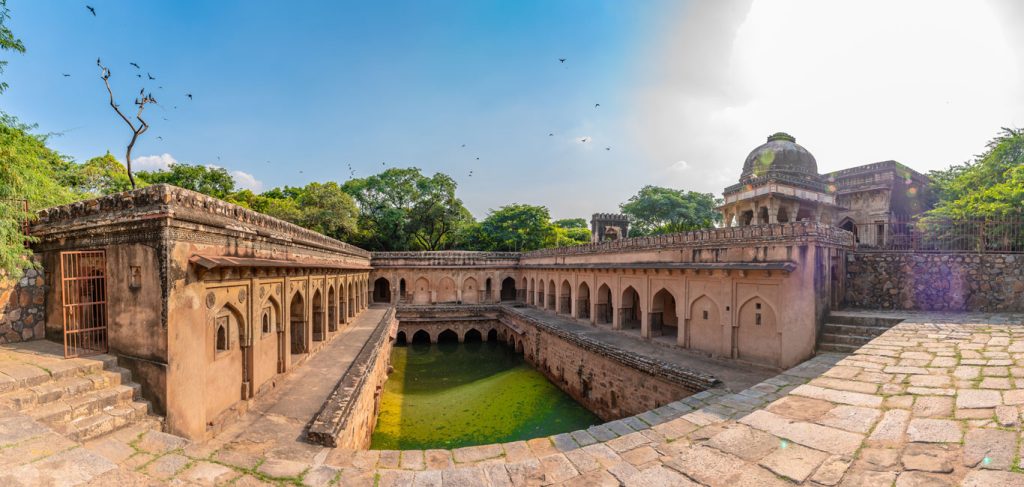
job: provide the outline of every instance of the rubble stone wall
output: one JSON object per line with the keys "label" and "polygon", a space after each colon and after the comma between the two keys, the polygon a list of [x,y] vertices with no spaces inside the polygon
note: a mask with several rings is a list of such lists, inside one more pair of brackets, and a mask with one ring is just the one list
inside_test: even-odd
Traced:
{"label": "rubble stone wall", "polygon": [[894,310],[958,311],[1017,312],[1024,311],[1024,255],[1003,254],[869,252],[848,252],[847,256],[845,306],[856,308]]}
{"label": "rubble stone wall", "polygon": [[45,328],[45,291],[46,287],[44,271],[40,269],[28,269],[18,281],[0,278],[0,344],[26,341],[44,338]]}

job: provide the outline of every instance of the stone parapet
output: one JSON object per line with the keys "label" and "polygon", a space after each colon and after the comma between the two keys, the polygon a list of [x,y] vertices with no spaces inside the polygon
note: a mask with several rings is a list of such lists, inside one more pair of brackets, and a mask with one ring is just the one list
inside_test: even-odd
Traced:
{"label": "stone parapet", "polygon": [[421,252],[372,252],[371,257],[371,265],[375,268],[398,267],[509,267],[518,265],[519,259],[521,254],[517,252],[489,252],[467,251],[423,251]]}
{"label": "stone parapet", "polygon": [[188,222],[220,227],[245,234],[310,246],[356,257],[369,258],[369,252],[291,223],[196,192],[165,184],[159,184],[98,198],[40,210],[37,214],[37,219],[30,228],[30,233],[44,241],[82,229],[128,222],[168,218]]}
{"label": "stone parapet", "polygon": [[379,398],[377,391],[383,384],[386,379],[390,353],[389,343],[397,324],[395,307],[388,309],[346,372],[342,377],[320,411],[313,419],[307,431],[307,439],[311,442],[329,447],[368,448],[373,424],[376,420],[377,402]]}
{"label": "stone parapet", "polygon": [[814,222],[793,222],[788,223],[707,229],[680,233],[643,237],[637,237],[605,242],[538,250],[524,253],[522,259],[545,257],[639,251],[733,246],[748,247],[770,243],[779,245],[804,243],[813,241],[820,244],[851,249],[854,245],[853,233],[828,225]]}

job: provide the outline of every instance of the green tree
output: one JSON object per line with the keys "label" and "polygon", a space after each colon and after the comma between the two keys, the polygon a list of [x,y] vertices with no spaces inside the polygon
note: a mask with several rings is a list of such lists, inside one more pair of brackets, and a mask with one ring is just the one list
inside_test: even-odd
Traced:
{"label": "green tree", "polygon": [[[7,6],[7,0],[0,0],[0,51],[11,51],[21,53],[25,53],[25,47],[21,40],[16,37],[7,25],[7,21],[11,18],[9,9]],[[6,60],[0,60],[0,74],[2,74],[8,63]],[[0,82],[0,93],[3,93],[8,87],[7,82]]]}
{"label": "green tree", "polygon": [[125,167],[108,151],[105,155],[90,159],[83,164],[76,166],[74,180],[70,185],[74,191],[84,196],[101,196],[131,190],[131,185]]}
{"label": "green tree", "polygon": [[342,240],[354,234],[357,228],[358,209],[352,197],[343,191],[337,183],[333,182],[321,183],[314,182],[307,185],[301,195],[295,200],[301,212],[300,225],[336,239]]}
{"label": "green tree", "polygon": [[925,221],[976,219],[1000,220],[1019,219],[1024,215],[1024,130],[1005,129],[986,145],[986,151],[973,161],[929,173],[931,181],[930,190],[935,199],[935,208],[926,213]]}
{"label": "green tree", "polygon": [[[55,179],[54,175],[69,165],[69,159],[46,146],[46,137],[32,134],[34,127],[25,125],[12,116],[0,113],[0,275],[15,278],[20,277],[23,270],[33,265],[30,259],[31,252],[25,244],[30,240],[21,232],[21,223],[31,217],[31,212],[43,208],[67,203],[76,199],[74,194]],[[27,200],[30,212],[24,212],[20,200]]]}
{"label": "green tree", "polygon": [[169,184],[198,192],[221,199],[228,197],[235,190],[235,181],[225,168],[177,163],[165,170],[147,171],[141,171],[137,172],[138,177],[149,184]]}
{"label": "green tree", "polygon": [[643,187],[625,203],[620,205],[620,210],[631,218],[630,235],[638,236],[680,232],[713,227],[716,222],[720,220],[720,215],[715,209],[718,203],[712,194],[687,191],[649,185]]}
{"label": "green tree", "polygon": [[472,227],[465,233],[463,247],[474,250],[503,251],[530,251],[557,245],[557,229],[551,222],[549,210],[545,207],[522,204],[511,204],[492,211],[479,224]]}
{"label": "green tree", "polygon": [[564,219],[556,220],[552,223],[557,227],[567,229],[588,229],[588,225],[587,221],[583,218],[572,218],[568,219]]}
{"label": "green tree", "polygon": [[457,186],[453,179],[441,172],[427,178],[418,168],[391,168],[370,177],[349,180],[343,186],[344,191],[354,198],[359,207],[359,214],[357,243],[370,250],[434,250],[453,247],[457,235],[464,235],[460,228],[472,222],[472,217],[455,194]]}

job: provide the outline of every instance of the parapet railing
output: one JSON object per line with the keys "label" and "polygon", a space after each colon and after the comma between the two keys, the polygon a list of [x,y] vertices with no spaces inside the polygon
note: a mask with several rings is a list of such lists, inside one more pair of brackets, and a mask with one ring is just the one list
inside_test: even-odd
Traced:
{"label": "parapet railing", "polygon": [[813,237],[820,241],[841,246],[853,247],[854,242],[850,232],[836,227],[814,222],[794,222],[787,223],[717,228],[654,236],[629,238],[625,239],[566,247],[544,249],[523,253],[521,257],[528,258],[601,253],[621,251],[631,251],[664,248],[736,243],[744,240]]}
{"label": "parapet railing", "polygon": [[[173,209],[183,208],[210,215],[236,221],[252,227],[264,228],[269,233],[313,243],[320,246],[356,256],[370,258],[370,252],[297,225],[197,192],[165,184],[158,184],[124,192],[40,210],[37,214],[36,224],[41,227],[58,227],[63,222],[106,214],[114,214],[124,211],[164,206]],[[180,218],[184,215],[175,214],[174,217]]]}
{"label": "parapet railing", "polygon": [[1024,253],[1024,218],[1003,220],[969,219],[957,220],[949,219],[925,218],[873,223],[859,223],[853,225],[853,229],[857,251],[872,252],[970,253]]}
{"label": "parapet railing", "polygon": [[457,266],[493,264],[514,265],[518,263],[521,253],[515,252],[456,251],[403,251],[399,252],[371,252],[371,263],[374,267],[401,266],[405,265],[438,266]]}

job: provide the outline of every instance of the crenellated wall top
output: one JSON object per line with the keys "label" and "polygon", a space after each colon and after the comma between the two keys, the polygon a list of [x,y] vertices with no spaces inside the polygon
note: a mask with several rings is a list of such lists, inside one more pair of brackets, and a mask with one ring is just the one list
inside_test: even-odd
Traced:
{"label": "crenellated wall top", "polygon": [[155,217],[163,217],[205,224],[222,225],[231,229],[289,241],[301,242],[363,258],[370,258],[370,252],[291,223],[197,192],[165,184],[160,184],[41,210],[30,231],[34,236],[44,236],[48,233],[77,228]]}
{"label": "crenellated wall top", "polygon": [[638,237],[566,247],[544,249],[523,253],[523,258],[593,254],[679,248],[762,244],[767,241],[775,241],[779,242],[813,240],[822,244],[852,249],[854,245],[853,234],[839,228],[815,222],[793,222],[774,224],[719,228],[645,237]]}

